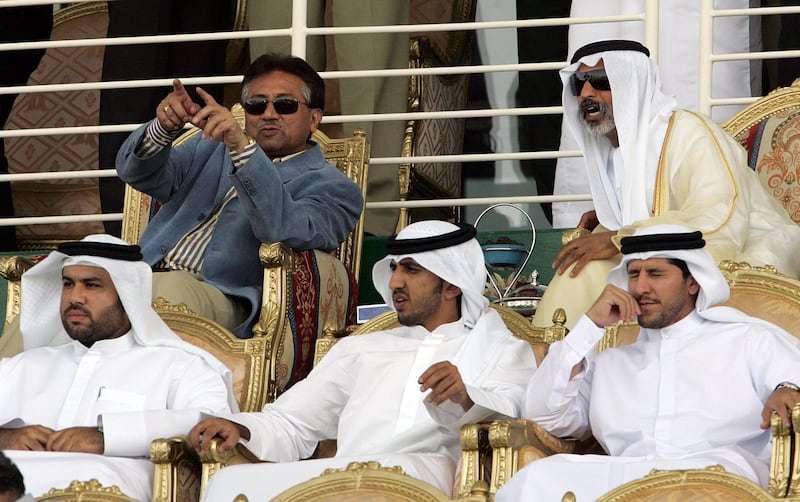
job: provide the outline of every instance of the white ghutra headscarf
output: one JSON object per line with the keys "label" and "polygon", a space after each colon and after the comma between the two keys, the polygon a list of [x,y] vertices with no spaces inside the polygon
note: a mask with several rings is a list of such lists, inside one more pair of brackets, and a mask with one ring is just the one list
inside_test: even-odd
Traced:
{"label": "white ghutra headscarf", "polygon": [[[389,286],[392,273],[390,266],[392,261],[399,262],[405,258],[411,258],[423,267],[443,280],[461,289],[461,319],[465,326],[470,329],[467,338],[453,359],[467,382],[472,381],[483,366],[481,357],[497,350],[502,350],[509,344],[526,343],[513,336],[497,312],[489,306],[488,300],[483,294],[487,278],[483,252],[477,240],[473,237],[454,245],[443,244],[437,248],[426,251],[390,254],[375,264],[372,271],[373,285],[388,305],[393,305],[392,290]],[[421,239],[435,239],[463,231],[468,225],[458,226],[448,222],[431,220],[413,223],[398,233],[394,242]]]}
{"label": "white ghutra headscarf", "polygon": [[[633,260],[645,260],[653,258],[678,259],[686,263],[691,274],[700,286],[695,308],[700,316],[711,321],[729,323],[733,322],[759,324],[782,334],[794,345],[798,345],[798,339],[778,326],[765,320],[751,316],[735,308],[721,305],[729,299],[730,289],[726,280],[709,252],[704,247],[692,249],[657,249],[626,252],[626,238],[621,238],[623,255],[619,265],[612,269],[607,276],[608,282],[624,290],[628,290],[627,266]],[[633,237],[651,236],[656,239],[660,236],[665,236],[663,240],[669,240],[668,236],[690,235],[693,231],[684,226],[671,224],[660,224],[637,229]],[[659,247],[656,243],[653,247]]]}
{"label": "white ghutra headscarf", "polygon": [[[634,50],[603,50],[602,43],[595,42],[600,52],[586,51],[587,46],[578,50],[575,54],[585,54],[560,71],[563,87],[564,118],[583,153],[593,200],[599,223],[611,231],[651,216],[657,168],[670,117],[677,107],[677,99],[662,92],[661,81],[657,66],[644,53]],[[571,78],[581,65],[594,66],[602,60],[611,86],[613,115],[619,141],[618,162],[613,166],[615,183],[609,171],[615,149],[604,135],[599,136],[586,131],[581,122],[578,99],[571,91]]]}
{"label": "white ghutra headscarf", "polygon": [[[134,261],[91,255],[70,255],[54,250],[42,261],[23,274],[21,279],[22,291],[20,321],[24,349],[65,344],[71,341],[62,324],[60,302],[62,290],[62,268],[71,265],[85,265],[98,267],[107,271],[113,283],[126,314],[131,324],[131,334],[138,343],[145,346],[166,346],[180,349],[201,357],[224,378],[228,388],[229,401],[233,409],[238,409],[232,390],[232,374],[226,366],[208,352],[183,340],[171,330],[151,307],[152,287],[152,272],[150,266],[142,260]],[[127,242],[109,235],[99,234],[86,237],[79,242],[131,247]]]}

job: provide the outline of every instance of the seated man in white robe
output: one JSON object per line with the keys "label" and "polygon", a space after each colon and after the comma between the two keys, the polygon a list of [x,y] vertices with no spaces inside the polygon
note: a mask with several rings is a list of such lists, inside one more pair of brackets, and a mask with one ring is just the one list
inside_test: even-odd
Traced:
{"label": "seated man in white robe", "polygon": [[[593,500],[623,483],[643,477],[653,469],[699,469],[718,464],[728,471],[767,487],[771,450],[770,417],[774,410],[789,427],[792,406],[800,400],[800,351],[795,338],[777,326],[729,307],[715,306],[728,300],[729,286],[704,246],[702,234],[677,225],[656,225],[621,239],[622,263],[610,272],[606,289],[563,341],[554,343],[528,386],[523,414],[558,436],[580,437],[590,430],[608,455],[556,455],[529,463],[497,492],[497,502],[524,500],[559,500],[569,490],[580,500]],[[596,353],[592,350],[603,335],[605,326],[621,321],[638,321],[641,333],[633,344]]]}
{"label": "seated man in white robe", "polygon": [[[377,290],[396,311],[403,327],[345,338],[338,342],[304,381],[299,382],[260,412],[224,415],[202,421],[190,432],[189,442],[205,451],[214,437],[222,438],[221,451],[229,450],[239,441],[266,463],[225,467],[210,480],[203,500],[231,500],[241,492],[252,500],[267,500],[294,485],[319,475],[327,468],[343,468],[353,461],[378,461],[384,466],[400,466],[407,475],[429,482],[446,493],[452,492],[456,463],[460,454],[459,435],[461,425],[503,416],[518,417],[524,387],[536,366],[530,344],[514,337],[483,295],[486,278],[483,255],[473,226],[436,221],[422,221],[409,226],[387,242],[388,256],[375,264],[372,275]],[[310,457],[319,441],[336,437],[338,448],[334,458],[297,461]]]}
{"label": "seated man in white robe", "polygon": [[180,339],[150,307],[152,271],[142,259],[139,248],[107,235],[95,235],[78,242],[65,243],[22,276],[21,324],[26,350],[14,357],[0,360],[0,447],[22,471],[29,493],[38,497],[52,488],[67,488],[72,480],[86,481],[95,478],[105,486],[116,485],[123,493],[138,500],[150,500],[152,495],[153,466],[148,459],[151,440],[185,433],[199,418],[201,412],[225,412],[236,409],[228,369],[211,355]]}

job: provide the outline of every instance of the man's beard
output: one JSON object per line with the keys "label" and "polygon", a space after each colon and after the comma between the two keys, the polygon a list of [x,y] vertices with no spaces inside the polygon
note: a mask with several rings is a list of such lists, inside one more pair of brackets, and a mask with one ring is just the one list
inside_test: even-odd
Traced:
{"label": "man's beard", "polygon": [[[62,325],[70,337],[87,347],[91,347],[94,342],[107,339],[115,336],[118,332],[128,321],[121,303],[116,304],[105,308],[95,317],[90,311],[78,305],[71,305],[64,309],[62,316]],[[84,326],[80,326],[70,325],[66,320],[66,314],[71,310],[76,310],[85,314],[89,317],[90,323]]]}
{"label": "man's beard", "polygon": [[[609,107],[605,103],[591,99],[586,99],[580,103],[578,113],[580,122],[585,130],[592,135],[603,136],[611,132],[617,128],[614,120],[613,113]],[[585,120],[586,109],[596,108],[601,116],[599,120]]]}
{"label": "man's beard", "polygon": [[[683,305],[682,303],[667,303],[657,302],[661,308],[660,312],[656,313],[654,316],[650,316],[648,319],[644,319],[640,316],[637,321],[641,327],[651,329],[660,329],[673,324],[682,318],[680,315]],[[643,295],[635,297],[638,303],[642,298],[652,302],[655,299]]]}
{"label": "man's beard", "polygon": [[[422,325],[431,317],[437,313],[441,306],[441,293],[443,285],[441,282],[438,286],[434,288],[425,301],[418,300],[414,303],[419,307],[415,307],[412,311],[403,313],[398,313],[398,321],[405,326],[413,326]],[[408,296],[408,292],[404,290],[402,292]]]}

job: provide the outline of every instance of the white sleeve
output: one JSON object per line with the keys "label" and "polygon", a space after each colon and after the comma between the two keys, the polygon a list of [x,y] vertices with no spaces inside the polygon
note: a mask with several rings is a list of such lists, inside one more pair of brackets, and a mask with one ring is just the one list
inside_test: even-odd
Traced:
{"label": "white sleeve", "polygon": [[475,382],[465,382],[466,391],[474,404],[466,413],[461,406],[449,400],[437,406],[425,401],[426,408],[432,419],[441,425],[457,432],[462,425],[488,420],[520,416],[522,399],[525,388],[536,368],[536,360],[528,342],[512,337],[509,333],[508,341],[502,343],[484,363],[484,369]]}
{"label": "white sleeve", "polygon": [[112,456],[149,456],[149,447],[152,440],[159,438],[186,435],[199,420],[201,412],[218,412],[222,413],[230,411],[226,384],[222,376],[217,373],[200,357],[196,357],[188,365],[181,376],[172,381],[168,409],[113,413],[106,413],[97,418],[102,422],[105,446],[104,454]]}
{"label": "white sleeve", "polygon": [[252,453],[262,460],[274,462],[294,461],[309,457],[320,440],[337,437],[339,417],[351,393],[354,376],[352,370],[352,358],[358,355],[348,353],[349,340],[345,339],[335,345],[306,378],[298,382],[274,402],[267,404],[260,413],[212,414],[217,417],[227,419],[248,429],[250,433],[250,439],[241,441]]}
{"label": "white sleeve", "polygon": [[[585,314],[578,321],[573,329],[564,340],[553,343],[542,363],[528,384],[524,405],[524,417],[535,421],[551,433],[559,437],[570,436],[580,436],[588,430],[589,424],[588,414],[592,367],[590,357],[598,341],[602,338],[604,330],[596,326]],[[584,369],[570,380],[573,367],[583,361]]]}

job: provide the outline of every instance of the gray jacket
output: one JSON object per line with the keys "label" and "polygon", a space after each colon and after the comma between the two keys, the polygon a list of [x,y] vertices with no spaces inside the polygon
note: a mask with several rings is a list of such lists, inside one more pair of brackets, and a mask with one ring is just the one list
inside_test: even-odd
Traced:
{"label": "gray jacket", "polygon": [[134,151],[145,131],[146,123],[131,134],[122,146],[116,158],[116,167],[120,178],[138,190],[150,195],[162,205],[145,230],[139,242],[145,261],[152,266],[159,262],[186,233],[215,212],[232,185],[236,188],[237,196],[222,211],[207,249],[202,269],[203,279],[226,294],[245,299],[249,305],[249,314],[245,322],[235,328],[234,333],[241,338],[249,338],[261,303],[263,271],[257,254],[261,242],[282,242],[291,248],[333,250],[354,229],[363,207],[363,199],[359,187],[336,168],[325,161],[320,147],[316,145],[301,154],[276,164],[259,148],[236,173],[228,149],[223,142],[203,140],[199,133],[175,149],[170,146],[147,158],[137,158]]}

